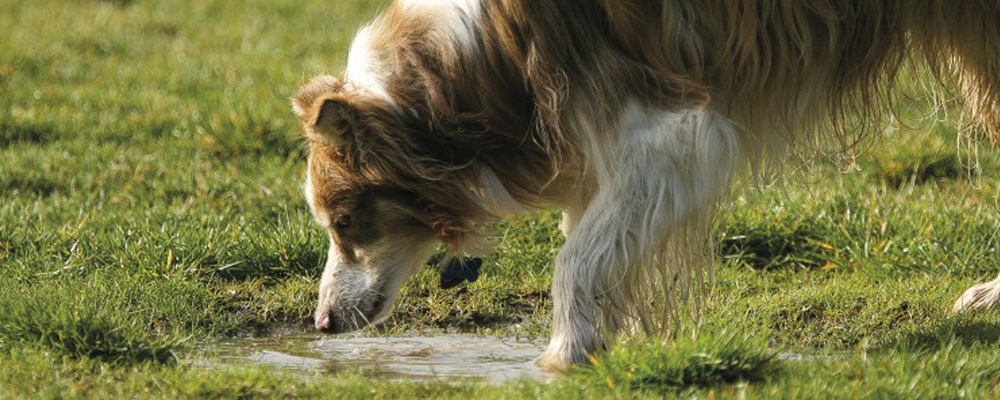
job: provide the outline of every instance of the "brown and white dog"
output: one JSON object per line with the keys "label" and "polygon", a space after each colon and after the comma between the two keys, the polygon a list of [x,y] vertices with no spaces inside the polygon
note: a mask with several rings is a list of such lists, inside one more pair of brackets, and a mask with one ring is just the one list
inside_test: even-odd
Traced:
{"label": "brown and white dog", "polygon": [[[859,126],[877,130],[879,116],[893,110],[893,84],[902,66],[911,60],[942,82],[954,82],[964,96],[970,117],[995,138],[1000,131],[1000,2],[991,0],[399,0],[355,36],[343,76],[320,76],[304,86],[292,102],[303,124],[310,150],[306,197],[318,222],[329,232],[331,243],[315,316],[316,328],[331,332],[351,331],[386,318],[403,283],[423,266],[439,242],[445,243],[452,256],[477,255],[489,250],[482,227],[495,218],[544,207],[564,210],[563,230],[568,239],[555,260],[553,338],[539,365],[562,370],[602,348],[610,337],[625,330],[657,331],[683,303],[696,310],[711,272],[709,230],[715,205],[736,173],[773,164],[794,145],[824,137],[845,138]],[[1000,302],[1000,282],[974,287],[955,304],[958,311],[993,306]]]}

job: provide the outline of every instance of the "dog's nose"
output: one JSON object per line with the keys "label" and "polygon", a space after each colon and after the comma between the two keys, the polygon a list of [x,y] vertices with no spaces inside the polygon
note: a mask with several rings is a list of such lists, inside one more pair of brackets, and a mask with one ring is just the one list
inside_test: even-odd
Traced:
{"label": "dog's nose", "polygon": [[315,322],[315,326],[317,330],[322,331],[326,331],[330,329],[331,319],[329,313],[324,313],[316,318]]}

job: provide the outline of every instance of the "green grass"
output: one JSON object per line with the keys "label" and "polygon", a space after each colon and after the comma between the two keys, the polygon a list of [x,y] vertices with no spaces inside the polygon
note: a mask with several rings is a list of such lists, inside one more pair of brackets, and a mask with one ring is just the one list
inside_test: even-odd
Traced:
{"label": "green grass", "polygon": [[[663,344],[639,338],[619,344],[587,366],[551,383],[517,382],[497,386],[388,382],[358,374],[301,376],[268,369],[192,367],[184,355],[198,342],[232,336],[308,329],[327,238],[311,221],[300,191],[305,165],[298,127],[287,99],[311,76],[341,69],[352,32],[385,2],[62,0],[7,0],[0,7],[0,167],[0,398],[328,398],[471,398],[995,398],[1000,378],[996,347],[1000,340],[1000,311],[953,317],[949,306],[971,284],[994,277],[1000,265],[997,241],[1000,160],[994,149],[960,141],[954,125],[933,121],[890,129],[852,163],[817,157],[807,170],[762,190],[752,183],[739,185],[717,219],[717,284],[704,321]],[[486,259],[482,280],[457,291],[440,291],[434,269],[429,267],[408,283],[388,323],[365,332],[377,336],[412,331],[463,330],[486,335],[544,337],[550,328],[552,259],[562,242],[557,214],[545,212],[497,226],[497,252]],[[943,113],[916,99],[905,103],[903,113],[912,118]],[[808,355],[804,362],[777,355],[783,351]]]}
{"label": "green grass", "polygon": [[592,386],[606,385],[610,388],[628,392],[637,391],[669,391],[691,387],[709,387],[740,382],[763,382],[782,369],[776,354],[768,350],[765,342],[745,335],[735,334],[723,331],[700,334],[698,340],[676,340],[665,343],[649,339],[627,339],[589,365],[579,368],[579,378],[584,378]]}

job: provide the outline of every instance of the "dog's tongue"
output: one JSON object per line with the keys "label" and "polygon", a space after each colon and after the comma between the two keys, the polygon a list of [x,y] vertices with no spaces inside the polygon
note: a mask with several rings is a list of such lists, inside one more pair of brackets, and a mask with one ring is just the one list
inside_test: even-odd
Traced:
{"label": "dog's tongue", "polygon": [[471,283],[476,281],[479,277],[482,264],[482,259],[477,257],[467,257],[463,259],[457,258],[451,258],[441,272],[440,287],[443,289],[449,289],[459,285],[466,280]]}

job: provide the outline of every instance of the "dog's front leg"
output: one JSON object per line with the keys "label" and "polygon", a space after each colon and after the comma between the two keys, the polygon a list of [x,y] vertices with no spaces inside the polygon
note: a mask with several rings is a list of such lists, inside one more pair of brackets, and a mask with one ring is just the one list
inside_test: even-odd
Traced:
{"label": "dog's front leg", "polygon": [[[657,257],[663,242],[695,212],[707,212],[705,207],[675,207],[675,202],[689,203],[692,199],[689,193],[673,195],[663,186],[672,184],[669,176],[660,174],[640,177],[622,173],[622,180],[599,191],[581,216],[569,211],[564,216],[568,240],[557,256],[552,289],[554,303],[552,338],[546,351],[537,361],[538,366],[551,371],[565,371],[575,364],[588,362],[592,354],[606,347],[606,341],[618,333],[628,318],[640,317],[634,311],[648,307],[637,302],[656,303],[657,299],[637,298],[636,294],[646,282],[635,282],[636,276],[646,278],[661,271],[642,269],[662,267],[654,264],[665,261]],[[695,266],[678,266],[685,269]]]}
{"label": "dog's front leg", "polygon": [[[713,205],[722,189],[727,184],[739,157],[738,138],[728,122],[705,111],[670,112],[636,106],[627,108],[611,135],[593,135],[589,143],[595,186],[581,212],[568,211],[563,225],[568,234],[567,241],[557,256],[552,292],[554,301],[553,332],[549,347],[538,360],[539,366],[552,370],[564,370],[576,363],[584,363],[629,321],[637,319],[649,328],[649,303],[670,299],[673,294],[661,292],[663,299],[643,297],[655,294],[652,281],[659,281],[661,289],[670,290],[676,282],[694,280],[688,273],[702,267],[684,263],[691,258],[668,258],[663,254],[698,253],[704,250],[705,243],[684,240],[691,231],[707,232]],[[683,248],[664,253],[667,248],[682,242]],[[596,131],[593,126],[584,124],[583,132]]]}
{"label": "dog's front leg", "polygon": [[565,371],[573,364],[586,362],[592,352],[605,346],[600,324],[601,318],[597,300],[602,293],[602,282],[606,280],[605,274],[609,273],[610,265],[618,255],[616,248],[624,243],[617,243],[619,236],[609,230],[614,229],[621,230],[622,226],[615,226],[614,209],[594,207],[595,203],[608,203],[600,199],[610,197],[608,193],[601,193],[584,215],[571,212],[565,213],[563,223],[568,239],[556,258],[556,266],[552,290],[554,302],[552,339],[547,350],[536,362],[543,369],[555,371]]}

